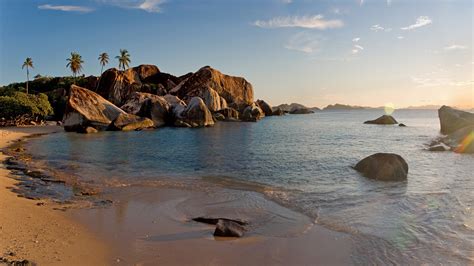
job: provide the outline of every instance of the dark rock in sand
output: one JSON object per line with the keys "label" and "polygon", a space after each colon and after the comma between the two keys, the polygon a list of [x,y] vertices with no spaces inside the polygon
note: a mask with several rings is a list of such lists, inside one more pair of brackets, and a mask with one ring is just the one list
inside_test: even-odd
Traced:
{"label": "dark rock in sand", "polygon": [[294,109],[293,109],[288,113],[293,114],[310,114],[315,112],[307,108],[296,108]]}
{"label": "dark rock in sand", "polygon": [[406,127],[406,125],[402,123],[401,124],[400,122],[399,127]]}
{"label": "dark rock in sand", "polygon": [[192,127],[202,127],[213,126],[214,124],[213,116],[202,99],[198,97],[193,97],[190,101],[188,105],[181,115],[182,117],[182,122],[188,124]]}
{"label": "dark rock in sand", "polygon": [[[253,103],[253,94],[254,96],[252,85],[242,77],[235,77],[223,74],[219,71],[208,66],[205,66],[197,71],[196,73],[192,74],[170,91],[170,93],[186,101],[196,96],[206,98],[205,93],[212,93],[211,89],[216,92],[221,97],[225,100],[227,104],[235,104],[238,110],[240,110]],[[213,101],[217,101],[217,97],[213,97]],[[210,108],[215,109],[212,105]]]}
{"label": "dark rock in sand", "polygon": [[256,122],[261,119],[265,116],[264,112],[254,103],[253,104],[245,108],[242,114],[242,120],[248,122]]}
{"label": "dark rock in sand", "polygon": [[474,114],[469,112],[459,110],[446,106],[442,106],[438,111],[440,121],[441,131],[442,134],[448,134],[453,133],[458,130],[470,126],[474,126]]}
{"label": "dark rock in sand", "polygon": [[384,181],[402,181],[407,179],[408,171],[408,165],[404,159],[400,156],[396,154],[388,153],[377,153],[365,158],[358,163],[356,165],[354,168],[368,178],[373,179]]}
{"label": "dark rock in sand", "polygon": [[88,127],[92,127],[98,129],[106,129],[113,120],[117,118],[121,114],[125,114],[125,112],[96,93],[78,86],[72,85],[70,91],[69,97],[66,106],[66,108],[63,119],[63,124],[66,131],[75,131],[82,130]]}
{"label": "dark rock in sand", "polygon": [[229,220],[219,219],[216,225],[216,228],[214,232],[214,236],[227,237],[241,237],[244,235],[245,229],[242,225],[233,221]]}
{"label": "dark rock in sand", "polygon": [[273,112],[271,106],[263,100],[257,100],[256,103],[264,113],[266,117],[267,116],[272,116],[273,114]]}
{"label": "dark rock in sand", "polygon": [[109,130],[117,130],[128,131],[139,130],[149,128],[151,128],[155,126],[154,122],[151,119],[137,116],[132,114],[120,114],[111,124],[109,127]]}
{"label": "dark rock in sand", "polygon": [[370,124],[387,125],[398,124],[398,123],[392,116],[388,115],[382,115],[382,116],[374,120],[365,121],[364,124]]}

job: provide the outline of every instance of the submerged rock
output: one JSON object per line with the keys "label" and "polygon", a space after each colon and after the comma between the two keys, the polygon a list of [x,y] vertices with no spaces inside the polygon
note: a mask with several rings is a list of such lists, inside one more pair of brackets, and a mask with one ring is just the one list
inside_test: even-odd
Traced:
{"label": "submerged rock", "polygon": [[63,120],[64,129],[67,131],[82,131],[88,127],[92,127],[99,130],[106,129],[113,120],[117,118],[121,114],[125,114],[125,112],[119,108],[96,93],[93,92],[75,85],[71,85],[69,97],[67,102]]}
{"label": "submerged rock", "polygon": [[155,126],[154,122],[151,119],[137,116],[136,115],[128,114],[120,114],[111,124],[109,128],[111,130],[117,130],[128,131],[139,130],[149,128],[151,128]]}
{"label": "submerged rock", "polygon": [[216,228],[214,232],[214,236],[227,237],[241,237],[244,235],[245,229],[242,225],[233,221],[229,220],[219,219],[216,225]]}
{"label": "submerged rock", "polygon": [[372,124],[385,125],[398,124],[398,122],[392,116],[388,115],[382,115],[382,116],[374,120],[365,121],[364,124]]}
{"label": "submerged rock", "polygon": [[439,152],[451,150],[449,149],[451,148],[446,145],[442,143],[439,144],[436,144],[429,147],[428,150],[430,151],[434,151]]}
{"label": "submerged rock", "polygon": [[361,173],[365,176],[369,178],[384,181],[402,181],[407,179],[408,171],[408,165],[404,159],[400,155],[389,153],[378,153],[367,157],[357,163],[354,169]]}

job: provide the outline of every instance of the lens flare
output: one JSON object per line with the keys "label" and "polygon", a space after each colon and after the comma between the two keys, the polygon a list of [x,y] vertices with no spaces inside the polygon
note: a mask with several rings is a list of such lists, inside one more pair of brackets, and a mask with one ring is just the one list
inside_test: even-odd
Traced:
{"label": "lens flare", "polygon": [[459,153],[463,153],[467,150],[470,145],[474,145],[473,143],[474,139],[474,131],[471,131],[462,141],[459,146],[455,149],[455,152]]}
{"label": "lens flare", "polygon": [[386,103],[384,106],[384,110],[386,115],[390,115],[395,111],[395,107],[393,103]]}

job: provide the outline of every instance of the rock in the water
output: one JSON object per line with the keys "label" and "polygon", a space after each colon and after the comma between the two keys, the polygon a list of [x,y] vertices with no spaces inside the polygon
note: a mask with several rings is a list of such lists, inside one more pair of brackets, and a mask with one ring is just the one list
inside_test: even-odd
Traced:
{"label": "rock in the water", "polygon": [[155,95],[148,93],[134,92],[130,97],[126,103],[120,108],[130,114],[131,114],[149,118],[153,121],[156,127],[160,127],[172,122],[169,111],[170,107],[167,101],[164,97]]}
{"label": "rock in the water", "polygon": [[225,121],[239,121],[239,112],[236,110],[232,108],[228,107],[218,111],[219,112],[216,112],[221,114],[225,117]]}
{"label": "rock in the water", "polygon": [[358,163],[354,168],[368,178],[373,179],[384,181],[402,181],[407,179],[408,171],[408,165],[404,159],[400,156],[396,154],[388,153],[377,153],[365,158]]}
{"label": "rock in the water", "polygon": [[192,220],[197,222],[215,225],[217,224],[219,220],[225,220],[233,222],[243,226],[250,224],[246,221],[238,219],[221,218],[207,217],[195,217],[197,218],[193,218]]}
{"label": "rock in the water", "polygon": [[400,122],[399,127],[406,127],[406,125],[402,123],[401,124]]}
{"label": "rock in the water", "polygon": [[79,133],[86,134],[97,133],[98,131],[98,130],[92,127],[88,127],[90,126],[87,127],[78,129],[77,132]]}
{"label": "rock in the water", "polygon": [[244,235],[245,229],[243,226],[233,221],[229,220],[219,219],[216,225],[216,228],[214,232],[214,236],[227,237],[241,237]]}
{"label": "rock in the water", "polygon": [[208,66],[205,66],[189,77],[175,88],[171,90],[171,93],[186,101],[194,96],[203,97],[206,90],[211,89],[218,93],[218,95],[225,99],[227,104],[236,104],[239,110],[253,103],[253,89],[251,84],[243,78],[230,76],[223,74],[219,71]]}
{"label": "rock in the water", "polygon": [[242,114],[242,120],[244,121],[251,122],[255,122],[261,119],[265,116],[264,112],[254,103],[253,104],[245,108]]}
{"label": "rock in the water", "polygon": [[106,100],[96,93],[93,92],[75,85],[71,85],[70,94],[66,106],[66,108],[63,119],[63,124],[66,131],[75,131],[82,130],[88,127],[91,127],[102,130],[107,128],[111,122],[121,114],[125,114],[125,112],[110,102]]}
{"label": "rock in the water", "polygon": [[226,119],[224,115],[220,113],[214,113],[213,116],[216,121],[225,121],[225,119]]}
{"label": "rock in the water", "polygon": [[440,119],[441,133],[446,135],[454,132],[462,128],[469,126],[474,126],[474,114],[472,113],[459,110],[446,106],[442,106],[438,111],[439,119]]}
{"label": "rock in the water", "polygon": [[119,130],[126,131],[139,130],[149,128],[151,128],[155,126],[154,122],[151,119],[137,116],[132,114],[120,114],[112,123],[109,128],[111,130]]}
{"label": "rock in the water", "polygon": [[374,120],[365,121],[364,124],[370,124],[387,125],[398,124],[398,122],[392,116],[388,115],[382,115],[382,116]]}
{"label": "rock in the water", "polygon": [[164,98],[170,107],[170,112],[172,121],[175,121],[182,118],[182,115],[185,110],[187,106],[185,102],[180,99],[176,96],[168,94],[164,96]]}
{"label": "rock in the water", "polygon": [[442,143],[434,145],[433,145],[428,148],[429,151],[434,151],[438,152],[447,151],[451,149],[446,145]]}
{"label": "rock in the water", "polygon": [[257,100],[256,103],[264,113],[266,117],[267,116],[272,116],[273,114],[273,112],[271,106],[263,100]]}
{"label": "rock in the water", "polygon": [[285,114],[285,113],[282,109],[278,108],[275,108],[272,113],[273,116],[281,116]]}
{"label": "rock in the water", "polygon": [[454,151],[458,153],[474,153],[474,125],[472,126],[468,126],[460,129],[442,138],[441,142],[449,146]]}
{"label": "rock in the water", "polygon": [[295,108],[293,109],[288,113],[293,114],[310,114],[315,112],[307,108]]}
{"label": "rock in the water", "polygon": [[202,99],[198,97],[193,97],[190,101],[188,105],[181,115],[182,115],[182,121],[194,127],[200,127],[213,126],[214,124],[213,116]]}

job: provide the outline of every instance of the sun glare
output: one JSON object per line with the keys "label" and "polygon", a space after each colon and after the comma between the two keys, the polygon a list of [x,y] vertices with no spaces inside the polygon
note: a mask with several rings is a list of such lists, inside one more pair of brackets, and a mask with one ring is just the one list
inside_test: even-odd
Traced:
{"label": "sun glare", "polygon": [[393,103],[386,103],[384,106],[384,110],[386,115],[390,115],[395,111],[395,107]]}

